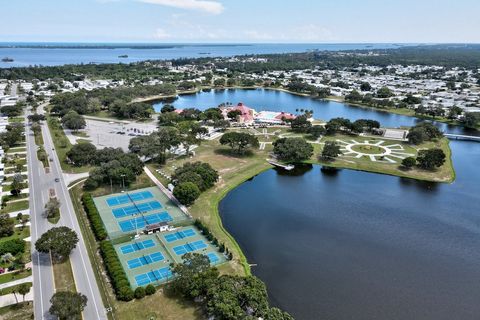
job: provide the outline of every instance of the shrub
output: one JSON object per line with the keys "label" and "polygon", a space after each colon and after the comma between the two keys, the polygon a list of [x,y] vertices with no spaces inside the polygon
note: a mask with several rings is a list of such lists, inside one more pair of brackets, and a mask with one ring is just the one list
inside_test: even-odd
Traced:
{"label": "shrub", "polygon": [[0,244],[0,255],[5,255],[3,254],[9,253],[13,255],[17,255],[19,253],[24,253],[25,251],[26,244],[24,240],[18,239],[10,239],[12,240],[7,240],[1,243]]}
{"label": "shrub", "polygon": [[104,240],[100,242],[100,251],[106,268],[117,298],[118,299],[124,301],[131,301],[134,297],[134,293],[130,286],[128,279],[123,269],[119,260],[116,252],[113,246],[109,241]]}
{"label": "shrub", "polygon": [[410,169],[416,165],[416,159],[413,157],[408,157],[404,159],[403,158],[401,165],[405,168]]}
{"label": "shrub", "polygon": [[146,286],[145,290],[145,294],[148,295],[152,295],[156,292],[156,288],[151,284],[150,284]]}
{"label": "shrub", "polygon": [[135,299],[141,299],[145,297],[146,293],[145,289],[142,287],[137,287],[134,292]]}
{"label": "shrub", "polygon": [[134,296],[134,294],[133,290],[129,287],[126,286],[121,288],[118,291],[117,298],[122,301],[129,301],[133,300]]}
{"label": "shrub", "polygon": [[92,195],[88,193],[84,193],[82,197],[82,202],[85,210],[88,217],[95,236],[97,240],[101,241],[107,239],[107,233],[103,224],[103,222],[93,200]]}

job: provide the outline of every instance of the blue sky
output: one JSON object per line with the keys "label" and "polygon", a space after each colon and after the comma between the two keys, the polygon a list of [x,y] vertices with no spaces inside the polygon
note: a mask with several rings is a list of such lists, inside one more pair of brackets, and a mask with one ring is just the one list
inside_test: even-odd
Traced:
{"label": "blue sky", "polygon": [[235,42],[320,43],[327,42],[402,42],[406,43],[471,42],[480,43],[480,1],[476,0],[275,0],[16,0],[1,2],[0,29],[0,41],[134,42],[150,42],[171,43],[206,42],[210,43]]}

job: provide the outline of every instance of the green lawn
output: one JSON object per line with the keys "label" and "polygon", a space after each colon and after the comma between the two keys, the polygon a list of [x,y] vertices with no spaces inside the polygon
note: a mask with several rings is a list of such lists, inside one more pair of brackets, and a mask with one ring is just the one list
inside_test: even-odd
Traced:
{"label": "green lawn", "polygon": [[66,160],[67,158],[66,153],[70,150],[72,146],[61,127],[57,127],[54,122],[56,118],[48,115],[47,119],[48,127],[50,131],[55,148],[57,154],[61,165],[62,170],[67,173],[78,173],[89,172],[92,168],[91,166],[87,166],[77,167],[68,164]]}
{"label": "green lawn", "polygon": [[13,235],[6,237],[4,237],[0,238],[0,243],[2,243],[9,240],[16,239],[24,239],[30,236],[30,228],[28,227],[23,228],[23,231],[22,228],[15,228],[15,231]]}
{"label": "green lawn", "polygon": [[[340,156],[333,161],[325,161],[318,158],[324,146],[319,144],[314,144],[314,155],[307,163],[319,164],[329,166],[386,174],[422,180],[438,182],[451,182],[455,179],[455,174],[453,166],[450,160],[451,152],[448,139],[444,138],[438,141],[432,142],[427,142],[417,146],[402,142],[377,138],[353,136],[337,134],[333,136],[326,136],[321,139],[321,142],[334,141],[341,145],[343,144],[337,140],[348,142],[354,140],[360,143],[367,140],[373,143],[381,141],[385,141],[382,145],[389,145],[400,144],[403,148],[403,152],[411,154],[415,157],[420,149],[441,148],[447,156],[447,161],[443,166],[436,170],[432,171],[415,168],[407,170],[401,167],[401,159],[390,157],[397,163],[389,163],[376,157],[377,161],[373,161],[364,156],[360,158],[346,155]],[[382,148],[365,145],[360,145],[352,147],[352,150],[368,154],[377,154],[383,152]]]}
{"label": "green lawn", "polygon": [[26,270],[14,272],[6,274],[0,275],[0,284],[3,284],[8,282],[25,278],[33,274],[31,270],[28,271],[25,269]]}
{"label": "green lawn", "polygon": [[73,132],[72,130],[72,135],[76,136],[77,137],[88,138],[89,136],[86,132],[80,131]]}
{"label": "green lawn", "polygon": [[56,291],[69,291],[76,292],[76,287],[72,269],[71,264],[69,258],[67,260],[61,263],[57,263],[53,264],[53,268],[55,288]]}
{"label": "green lawn", "polygon": [[60,219],[60,211],[61,210],[57,209],[54,216],[46,219],[48,220],[48,221],[53,224],[57,224]]}
{"label": "green lawn", "polygon": [[[17,285],[9,287],[2,289],[0,289],[0,295],[5,295],[13,293],[14,290],[18,289],[21,285],[20,283],[19,285]],[[22,295],[21,295],[17,293],[17,297],[19,300],[19,302],[22,301]],[[32,284],[31,282],[27,282],[27,283],[31,288]]]}
{"label": "green lawn", "polygon": [[12,202],[8,202],[5,208],[1,209],[1,213],[6,213],[13,212],[21,210],[25,210],[29,208],[29,201],[27,200],[21,200],[23,201]]}
{"label": "green lawn", "polygon": [[8,119],[9,123],[21,123],[25,121],[26,120],[22,117],[11,117],[9,118]]}

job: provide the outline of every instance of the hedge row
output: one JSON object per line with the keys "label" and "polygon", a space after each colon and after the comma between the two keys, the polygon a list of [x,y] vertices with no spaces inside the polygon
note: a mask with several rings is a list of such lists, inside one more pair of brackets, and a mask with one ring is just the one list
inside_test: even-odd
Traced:
{"label": "hedge row", "polygon": [[134,297],[134,293],[130,286],[130,284],[116,252],[112,244],[109,241],[105,240],[100,242],[100,248],[101,254],[109,276],[115,293],[118,300],[127,301],[131,301]]}
{"label": "hedge row", "polygon": [[84,193],[82,196],[82,203],[86,212],[93,230],[95,236],[98,241],[101,241],[106,239],[108,235],[106,231],[99,213],[96,207],[91,194],[89,193]]}
{"label": "hedge row", "polygon": [[207,226],[206,226],[198,219],[196,219],[194,223],[195,226],[202,231],[203,235],[205,236],[207,240],[212,242],[215,246],[219,246],[219,251],[223,253],[225,253],[229,260],[233,260],[233,254],[228,249],[225,245],[224,243],[219,243],[218,239],[211,233]]}

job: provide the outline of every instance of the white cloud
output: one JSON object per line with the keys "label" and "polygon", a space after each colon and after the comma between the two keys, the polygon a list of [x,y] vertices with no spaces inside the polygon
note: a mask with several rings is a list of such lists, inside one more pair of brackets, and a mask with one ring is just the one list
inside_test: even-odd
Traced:
{"label": "white cloud", "polygon": [[273,42],[277,41],[284,42],[322,42],[335,40],[333,33],[328,28],[314,24],[309,24],[305,25],[301,25],[288,28],[288,30],[261,30],[261,31],[253,29],[247,30],[243,33],[246,39],[242,39],[240,40],[255,41],[260,41]]}
{"label": "white cloud", "polygon": [[159,39],[167,39],[171,38],[171,35],[165,30],[161,28],[157,28],[154,35],[154,38]]}
{"label": "white cloud", "polygon": [[224,6],[220,2],[209,0],[136,0],[145,3],[155,4],[173,7],[184,9],[204,11],[213,14],[219,14],[223,12]]}

